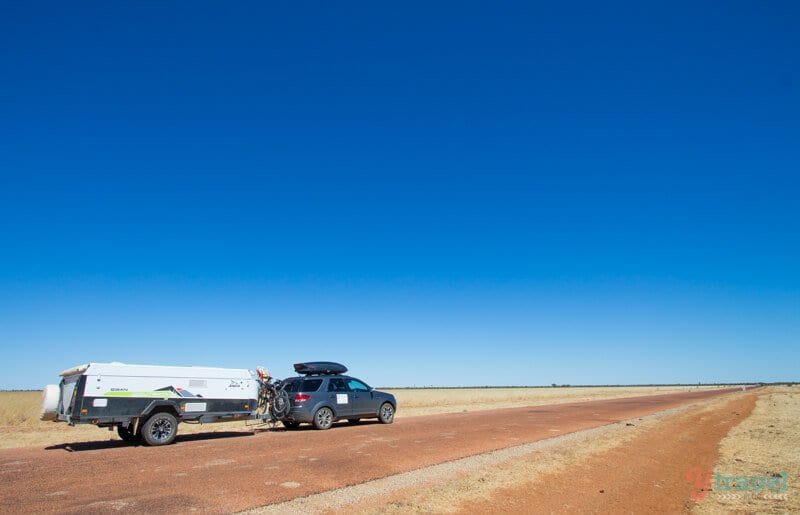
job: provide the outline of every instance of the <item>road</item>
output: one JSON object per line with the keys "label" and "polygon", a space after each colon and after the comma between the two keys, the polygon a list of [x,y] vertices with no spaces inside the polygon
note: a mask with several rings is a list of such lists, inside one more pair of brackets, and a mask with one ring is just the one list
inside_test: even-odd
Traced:
{"label": "road", "polygon": [[[752,413],[758,397],[757,393],[726,396],[726,402],[707,405],[700,409],[690,409],[662,418],[655,427],[643,429],[641,424],[626,443],[575,461],[568,461],[564,467],[539,476],[533,481],[525,481],[524,477],[516,484],[507,485],[491,493],[488,499],[470,500],[458,506],[457,513],[465,515],[477,513],[526,513],[533,505],[537,513],[559,514],[588,513],[693,513],[696,505],[715,488],[711,483],[713,470],[718,467],[720,442],[735,427]],[[791,512],[774,504],[774,513]]]}
{"label": "road", "polygon": [[328,431],[296,430],[196,434],[179,437],[176,444],[164,447],[134,447],[113,441],[64,445],[47,448],[0,449],[0,512],[106,512],[116,510],[144,512],[230,512],[256,507],[433,465],[438,463],[638,417],[737,390],[735,389],[694,391],[650,396],[417,417],[401,418],[389,426],[366,422],[356,426],[338,424]]}

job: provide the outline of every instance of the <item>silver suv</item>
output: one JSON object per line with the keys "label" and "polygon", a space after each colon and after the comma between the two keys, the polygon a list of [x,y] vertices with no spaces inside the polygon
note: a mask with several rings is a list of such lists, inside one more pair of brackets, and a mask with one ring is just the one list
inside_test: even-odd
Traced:
{"label": "silver suv", "polygon": [[389,424],[393,422],[397,404],[394,395],[375,390],[359,379],[337,373],[325,373],[331,370],[347,370],[343,366],[335,364],[342,368],[312,368],[310,372],[304,366],[310,364],[297,364],[294,369],[306,375],[286,379],[283,383],[283,390],[288,393],[291,404],[289,414],[282,419],[283,425],[290,429],[296,428],[302,423],[310,423],[317,429],[329,429],[336,420],[347,420],[351,423],[358,423],[361,419],[376,418],[382,423]]}

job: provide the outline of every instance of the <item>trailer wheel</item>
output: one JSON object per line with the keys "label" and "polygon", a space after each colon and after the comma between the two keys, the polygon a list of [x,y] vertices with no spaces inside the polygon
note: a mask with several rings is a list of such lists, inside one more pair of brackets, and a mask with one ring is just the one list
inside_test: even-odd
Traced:
{"label": "trailer wheel", "polygon": [[284,420],[282,423],[284,427],[291,430],[296,429],[299,427],[300,423],[295,421],[291,421]]}
{"label": "trailer wheel", "polygon": [[143,424],[141,432],[144,442],[148,445],[152,446],[165,445],[171,443],[176,437],[178,421],[172,414],[165,412],[160,412],[153,415]]}
{"label": "trailer wheel", "polygon": [[393,422],[395,410],[393,404],[386,402],[380,407],[379,414],[379,421],[384,424],[390,424]]}
{"label": "trailer wheel", "polygon": [[117,428],[117,432],[122,440],[128,443],[134,443],[139,442],[141,438],[141,434],[132,432],[131,428],[130,426],[126,427],[119,425]]}
{"label": "trailer wheel", "polygon": [[318,409],[314,416],[313,423],[314,427],[319,430],[324,430],[329,429],[332,425],[334,418],[333,411],[327,407],[323,407]]}

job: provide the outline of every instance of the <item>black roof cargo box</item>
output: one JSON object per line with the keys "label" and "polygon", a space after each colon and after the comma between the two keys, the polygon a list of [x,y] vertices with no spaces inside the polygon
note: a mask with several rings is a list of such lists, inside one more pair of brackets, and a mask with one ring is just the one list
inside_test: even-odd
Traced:
{"label": "black roof cargo box", "polygon": [[294,369],[297,373],[306,375],[315,374],[341,374],[346,373],[348,369],[343,365],[338,363],[332,362],[318,361],[320,362],[312,362],[298,363],[294,364]]}

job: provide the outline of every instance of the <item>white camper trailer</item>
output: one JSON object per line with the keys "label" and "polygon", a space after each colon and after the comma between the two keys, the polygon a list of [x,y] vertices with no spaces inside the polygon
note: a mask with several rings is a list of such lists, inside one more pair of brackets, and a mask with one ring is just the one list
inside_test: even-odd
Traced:
{"label": "white camper trailer", "polygon": [[141,440],[150,445],[161,445],[170,443],[176,435],[178,423],[182,421],[215,422],[247,418],[255,415],[259,396],[259,380],[250,370],[201,367],[130,365],[119,363],[91,363],[66,370],[60,374],[62,379],[59,385],[49,385],[45,388],[42,406],[42,419],[78,424],[92,424],[102,427],[116,428],[120,436],[127,441]]}

